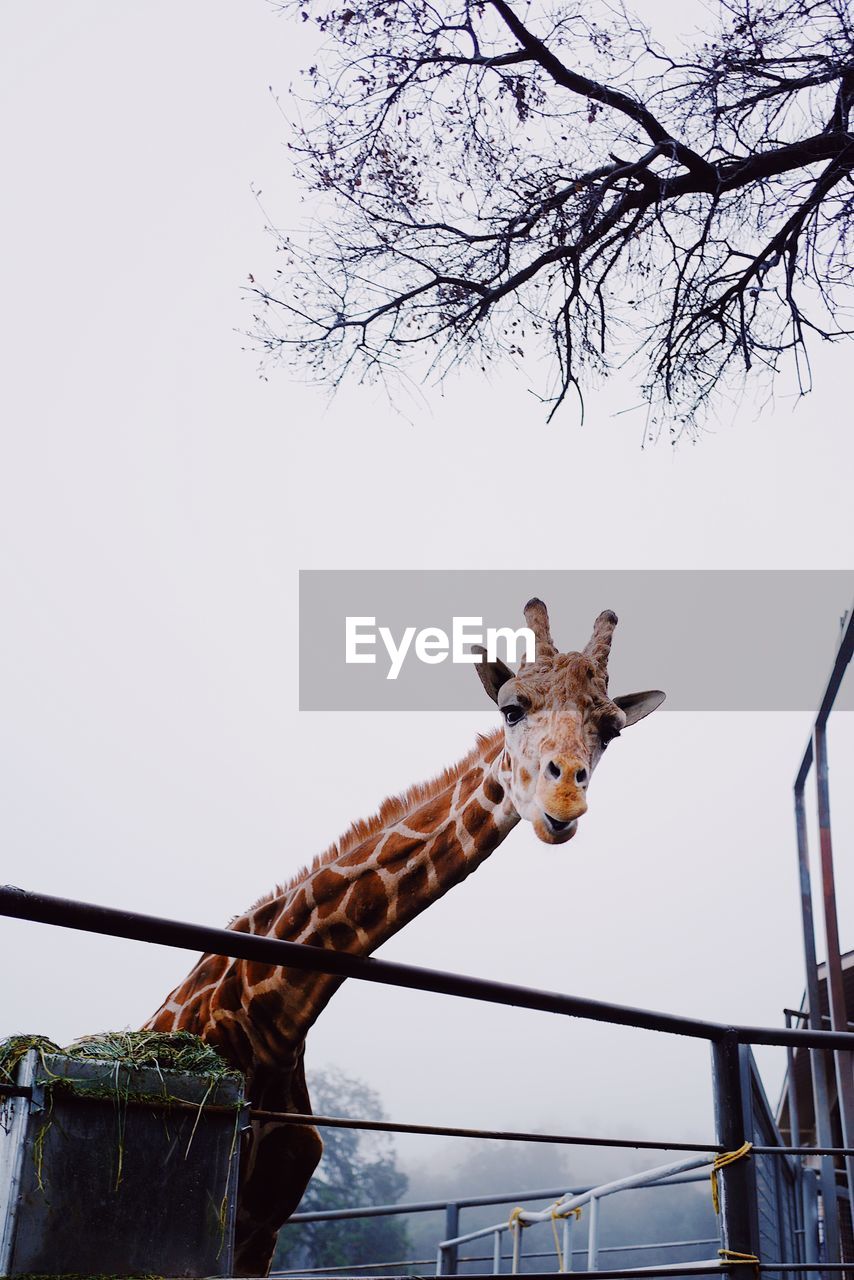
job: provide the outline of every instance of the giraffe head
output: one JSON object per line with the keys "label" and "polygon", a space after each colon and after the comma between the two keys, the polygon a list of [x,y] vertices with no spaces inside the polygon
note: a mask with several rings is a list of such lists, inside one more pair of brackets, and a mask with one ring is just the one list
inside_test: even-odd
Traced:
{"label": "giraffe head", "polygon": [[582,652],[560,653],[552,640],[547,609],[536,597],[525,606],[525,620],[536,637],[536,660],[514,672],[501,661],[488,662],[482,649],[477,671],[487,692],[497,703],[504,720],[503,781],[518,815],[531,822],[539,839],[548,844],[563,844],[575,834],[579,818],[586,812],[588,782],[607,745],[625,729],[657,708],[666,695],[658,690],[610,698],[607,665],[617,616],[606,610],[595,621],[592,636]]}

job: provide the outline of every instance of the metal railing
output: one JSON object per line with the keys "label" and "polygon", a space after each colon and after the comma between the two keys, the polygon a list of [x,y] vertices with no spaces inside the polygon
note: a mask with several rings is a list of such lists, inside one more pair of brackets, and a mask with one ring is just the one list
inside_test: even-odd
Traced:
{"label": "metal railing", "polygon": [[515,1210],[509,1220],[475,1230],[441,1241],[437,1247],[436,1276],[452,1274],[455,1269],[446,1266],[451,1250],[457,1250],[462,1244],[490,1237],[493,1241],[493,1274],[501,1273],[503,1237],[508,1232],[512,1240],[511,1273],[517,1275],[522,1257],[522,1231],[537,1223],[562,1222],[563,1243],[556,1251],[560,1270],[564,1270],[564,1260],[572,1258],[576,1222],[582,1208],[589,1206],[587,1245],[587,1270],[598,1271],[599,1239],[599,1203],[606,1197],[628,1190],[650,1187],[703,1166],[707,1167],[714,1162],[714,1155],[707,1153],[702,1156],[651,1169],[575,1193],[566,1193],[554,1204],[543,1210]]}
{"label": "metal railing", "polygon": [[[854,1032],[728,1025],[391,962],[370,959],[231,930],[218,929],[32,893],[8,885],[0,889],[0,914],[75,929],[300,969],[318,971],[359,980],[445,994],[707,1040],[711,1045],[717,1133],[716,1140],[692,1144],[610,1137],[597,1139],[567,1135],[535,1135],[510,1131],[490,1131],[369,1121],[346,1117],[280,1116],[286,1122],[462,1136],[501,1137],[505,1140],[593,1143],[644,1149],[689,1149],[706,1153],[739,1148],[746,1140],[745,1047],[754,1044],[854,1050]],[[721,1263],[645,1269],[643,1274],[684,1274],[686,1269],[725,1270],[741,1265],[731,1255],[758,1257],[758,1231],[755,1219],[755,1196],[744,1159],[721,1170],[722,1243],[729,1256]],[[764,1147],[755,1149],[769,1156],[808,1155],[842,1151],[829,1143],[818,1147]],[[762,1260],[758,1268],[772,1271],[815,1270],[815,1264],[784,1264]],[[596,1271],[598,1279],[639,1275],[637,1269],[620,1269],[612,1272]],[[822,1271],[842,1269],[823,1265]]]}
{"label": "metal railing", "polygon": [[[445,1239],[440,1246],[445,1256],[444,1274],[457,1274],[460,1266],[489,1262],[495,1266],[496,1254],[494,1249],[488,1254],[470,1254],[458,1259],[456,1242],[449,1238],[459,1231],[460,1212],[474,1208],[583,1196],[598,1189],[592,1186],[567,1187],[563,1186],[444,1200],[405,1202],[392,1205],[380,1205],[298,1212],[291,1216],[287,1226],[348,1219],[366,1219],[393,1214],[406,1216],[445,1211]],[[437,1271],[437,1259],[432,1257],[309,1268],[276,1269],[270,1273],[274,1278],[306,1275],[335,1276],[355,1272],[418,1267]],[[598,1246],[598,1254],[632,1253],[683,1247],[694,1248],[717,1245],[719,1237],[710,1238]],[[654,1189],[708,1181],[708,1174],[694,1171],[675,1175],[659,1176],[655,1182],[642,1184]],[[555,1257],[555,1249],[524,1251],[519,1256],[521,1262]],[[571,1259],[588,1255],[587,1246],[561,1251],[567,1270],[571,1269]],[[513,1253],[501,1251],[499,1262],[512,1262]]]}

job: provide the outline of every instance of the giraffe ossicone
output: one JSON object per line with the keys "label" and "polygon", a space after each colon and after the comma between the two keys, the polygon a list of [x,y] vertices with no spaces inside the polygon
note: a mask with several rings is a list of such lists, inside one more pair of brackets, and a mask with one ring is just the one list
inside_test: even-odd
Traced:
{"label": "giraffe ossicone", "polygon": [[[522,819],[530,821],[539,840],[557,846],[571,839],[586,808],[588,783],[609,742],[660,705],[665,695],[658,690],[610,698],[607,665],[617,615],[601,612],[583,651],[561,653],[552,639],[546,606],[535,598],[525,606],[525,619],[537,638],[536,659],[514,672],[502,662],[483,659],[474,668],[501,712],[504,725],[479,741],[465,758],[430,781],[385,801],[374,818],[357,822],[315,862],[231,923],[231,928],[363,956],[370,953],[480,865]],[[343,980],[335,977],[205,954],[145,1026],[153,1030],[190,1030],[218,1048],[247,1078],[247,1096],[256,1111],[310,1112],[302,1059],[307,1032]],[[235,1275],[260,1277],[270,1269],[278,1229],[296,1208],[320,1158],[323,1143],[315,1129],[255,1117],[242,1155],[236,1230]]]}

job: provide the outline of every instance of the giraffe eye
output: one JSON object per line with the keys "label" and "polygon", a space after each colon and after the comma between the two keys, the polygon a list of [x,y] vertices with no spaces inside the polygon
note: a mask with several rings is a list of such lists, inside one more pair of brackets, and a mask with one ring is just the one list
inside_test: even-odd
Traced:
{"label": "giraffe eye", "polygon": [[620,730],[618,726],[612,722],[607,721],[600,724],[598,729],[600,741],[600,745],[603,750],[606,748],[610,741],[620,736]]}
{"label": "giraffe eye", "polygon": [[523,707],[518,704],[509,704],[501,709],[506,724],[510,726],[517,724],[525,717],[525,711]]}

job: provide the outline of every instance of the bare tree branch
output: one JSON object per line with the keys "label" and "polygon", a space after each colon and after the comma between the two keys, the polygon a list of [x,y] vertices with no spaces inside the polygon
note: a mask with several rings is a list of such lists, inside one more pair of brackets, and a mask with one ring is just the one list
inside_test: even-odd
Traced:
{"label": "bare tree branch", "polygon": [[521,362],[552,349],[556,380],[545,396],[553,408],[616,363],[634,367],[648,402],[676,430],[692,427],[727,376],[771,378],[792,364],[800,391],[808,389],[808,342],[841,340],[850,333],[854,151],[854,28],[847,0],[720,0],[717,27],[684,51],[663,49],[627,10],[536,0],[522,11],[516,0],[359,0],[341,11],[323,9],[317,0],[289,0],[289,8],[316,25],[325,43],[317,64],[306,69],[302,126],[291,145],[306,184],[313,190],[314,221],[294,235],[275,234],[283,262],[274,280],[258,290],[254,336],[269,355],[289,355],[322,382],[335,384],[346,372],[388,378],[414,361],[440,377],[457,363]]}

